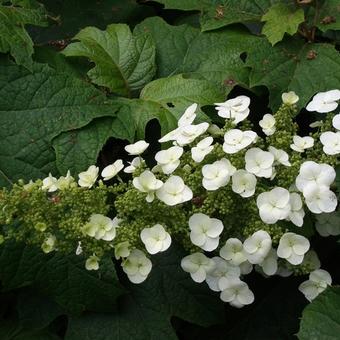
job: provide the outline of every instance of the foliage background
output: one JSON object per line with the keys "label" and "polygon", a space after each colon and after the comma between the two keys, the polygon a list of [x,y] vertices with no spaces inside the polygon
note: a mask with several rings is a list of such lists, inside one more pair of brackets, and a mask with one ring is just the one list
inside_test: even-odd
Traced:
{"label": "foliage background", "polygon": [[[175,126],[177,118],[190,103],[197,102],[202,106],[200,119],[219,123],[211,104],[243,93],[251,97],[251,120],[256,121],[266,113],[276,110],[280,104],[282,92],[293,90],[300,96],[299,109],[303,107],[316,92],[340,87],[340,4],[338,0],[315,1],[245,0],[160,0],[156,2],[124,0],[0,0],[0,186],[9,186],[19,179],[29,180],[44,177],[49,173],[64,174],[69,168],[74,174],[97,162],[102,167],[119,157],[124,159],[123,146],[142,137],[153,144],[148,156],[160,147],[156,143],[159,136]],[[31,340],[42,339],[207,339],[295,339],[306,300],[297,289],[302,277],[264,279],[256,273],[250,275],[250,286],[257,298],[254,304],[239,311],[225,305],[203,285],[195,284],[178,266],[184,251],[176,247],[162,255],[154,255],[154,267],[150,278],[142,285],[131,285],[120,271],[119,265],[107,260],[98,273],[86,272],[81,258],[71,255],[67,257],[58,254],[44,255],[38,250],[23,245],[7,243],[0,248],[0,339]],[[299,339],[337,339],[340,333],[339,290],[332,287],[305,309],[299,334]],[[335,284],[339,283],[338,261],[340,257],[338,244],[333,240],[314,237],[313,242],[324,268],[331,273]],[[308,133],[308,125],[318,117],[302,110],[297,118],[303,134]]]}

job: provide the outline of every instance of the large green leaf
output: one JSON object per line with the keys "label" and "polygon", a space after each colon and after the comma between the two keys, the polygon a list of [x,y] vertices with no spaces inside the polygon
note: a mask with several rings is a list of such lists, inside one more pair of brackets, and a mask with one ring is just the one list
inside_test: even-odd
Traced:
{"label": "large green leaf", "polygon": [[260,38],[250,35],[246,30],[234,29],[226,29],[214,32],[199,32],[201,31],[188,25],[172,26],[160,18],[156,17],[152,18],[148,18],[135,28],[140,32],[150,32],[156,44],[156,59],[158,70],[158,78],[181,73],[195,73],[219,86],[224,86],[225,93],[228,93],[234,85],[239,84],[247,86],[249,73],[240,57],[241,54],[251,49],[257,42]]}
{"label": "large green leaf", "polygon": [[181,259],[184,255],[182,251],[173,245],[170,250],[163,254],[152,257],[153,269],[148,279],[140,285],[129,284],[129,294],[120,303],[120,308],[116,314],[90,314],[75,318],[71,318],[66,336],[66,340],[75,340],[80,339],[87,340],[94,339],[98,340],[121,339],[147,340],[166,339],[177,339],[170,322],[171,316],[176,316],[190,322],[205,326],[213,325],[221,321],[223,317],[223,305],[216,295],[211,293],[206,286],[194,283],[188,275],[182,271],[179,264]]}
{"label": "large green leaf", "polygon": [[318,12],[318,17],[316,18],[317,22],[317,27],[324,32],[328,30],[340,30],[340,5],[338,0],[325,0],[322,4],[320,9]]}
{"label": "large green leaf", "polygon": [[34,286],[49,296],[62,307],[67,311],[74,313],[79,313],[85,310],[102,311],[112,311],[117,297],[123,293],[123,289],[118,282],[112,262],[109,260],[103,261],[99,272],[91,272],[86,270],[84,266],[84,260],[82,257],[73,255],[68,256],[58,253],[46,255],[39,249],[19,244],[9,243],[1,248],[0,259],[0,280],[4,289],[9,290],[30,285]]}
{"label": "large green leaf", "polygon": [[55,164],[55,155],[51,145],[52,139],[62,132],[79,128],[86,125],[94,118],[104,116],[115,116],[115,106],[108,102],[103,94],[88,83],[64,73],[59,73],[45,65],[35,64],[32,73],[25,69],[14,65],[0,65],[0,137],[1,141],[0,148],[0,187],[20,178],[28,179],[40,178],[44,176],[50,171],[56,171]]}
{"label": "large green leaf", "polygon": [[123,96],[131,96],[132,91],[140,89],[152,79],[155,73],[155,48],[150,34],[132,34],[128,26],[124,24],[113,24],[108,26],[105,31],[92,27],[88,27],[80,31],[74,38],[79,42],[74,42],[67,46],[63,52],[67,56],[79,56],[88,58],[97,65],[88,72],[89,77],[95,84],[107,87],[112,91]]}
{"label": "large green leaf", "polygon": [[337,50],[331,44],[313,44],[298,40],[288,40],[280,43],[273,47],[264,40],[254,46],[254,48],[248,56],[246,65],[252,68],[250,76],[250,87],[263,85],[268,88],[270,96],[270,105],[274,110],[278,108],[281,102],[281,93],[291,90],[296,92],[300,98],[298,105],[300,108],[305,106],[312,96],[317,92],[324,91],[336,88],[340,88],[340,56]]}
{"label": "large green leaf", "polygon": [[[31,57],[33,53],[33,42],[25,29],[25,25],[32,25],[47,26],[47,17],[42,7],[32,8],[26,6],[22,7],[12,6],[16,3],[12,0],[13,4],[10,6],[0,5],[0,52],[5,53],[10,53],[14,58],[17,64],[23,65],[30,70],[32,70],[33,62]],[[18,5],[22,5],[20,2]]]}
{"label": "large green leaf", "polygon": [[285,33],[292,35],[296,33],[298,29],[299,24],[304,21],[304,11],[285,4],[278,3],[269,8],[268,12],[265,13],[261,20],[266,22],[262,29],[262,33],[266,35],[271,44],[274,45],[283,39]]}
{"label": "large green leaf", "polygon": [[340,287],[330,287],[316,298],[311,304],[307,306],[303,312],[298,338],[301,340],[338,340],[340,332]]}

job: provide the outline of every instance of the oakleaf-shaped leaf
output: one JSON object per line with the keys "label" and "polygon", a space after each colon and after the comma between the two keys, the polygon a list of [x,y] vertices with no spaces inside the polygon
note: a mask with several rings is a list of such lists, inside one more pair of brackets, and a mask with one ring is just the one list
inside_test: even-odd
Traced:
{"label": "oakleaf-shaped leaf", "polygon": [[338,0],[327,0],[322,3],[321,7],[318,12],[317,22],[317,26],[320,30],[324,32],[328,30],[340,30],[340,4]]}
{"label": "oakleaf-shaped leaf", "polygon": [[90,314],[75,318],[71,318],[65,340],[74,340],[79,339],[88,340],[128,339],[141,340],[172,339],[176,340],[177,336],[171,325],[170,320],[173,315],[183,319],[206,327],[220,322],[223,317],[223,304],[215,294],[211,293],[207,287],[201,284],[197,284],[192,281],[189,275],[180,269],[180,262],[185,253],[173,244],[170,250],[163,254],[152,257],[153,268],[148,279],[143,283],[138,285],[128,284],[129,295],[120,301],[118,313],[112,314]]}
{"label": "oakleaf-shaped leaf", "polygon": [[86,57],[95,63],[95,67],[90,70],[88,75],[94,84],[107,87],[113,92],[123,96],[130,96],[131,91],[140,89],[152,79],[155,73],[155,48],[151,36],[147,34],[132,34],[129,27],[124,24],[113,24],[108,26],[105,32],[94,27],[88,27],[80,31],[74,38],[74,40],[80,40],[67,46],[63,52],[67,56],[77,56]]}
{"label": "oakleaf-shaped leaf", "polygon": [[301,9],[297,9],[286,4],[279,3],[272,6],[263,16],[261,21],[265,21],[265,24],[262,29],[262,33],[265,35],[272,45],[274,45],[283,39],[285,33],[292,35],[296,33],[298,29],[299,24],[304,21],[304,11]]}
{"label": "oakleaf-shaped leaf", "polygon": [[25,5],[17,1],[11,6],[0,5],[0,52],[5,53],[11,53],[17,64],[22,65],[32,71],[33,62],[31,57],[33,53],[33,42],[25,29],[25,25],[47,26],[47,16],[42,6],[31,8],[26,3],[26,6],[22,7],[13,6],[14,4]]}
{"label": "oakleaf-shaped leaf", "polygon": [[265,39],[255,45],[253,50],[248,54],[246,65],[252,68],[250,76],[250,87],[263,85],[268,88],[270,96],[270,106],[274,111],[281,105],[281,96],[283,92],[294,91],[301,98],[297,104],[299,108],[304,107],[313,95],[318,92],[340,88],[340,56],[337,50],[331,44],[316,44],[306,43],[301,40],[294,40],[284,41],[273,47]]}

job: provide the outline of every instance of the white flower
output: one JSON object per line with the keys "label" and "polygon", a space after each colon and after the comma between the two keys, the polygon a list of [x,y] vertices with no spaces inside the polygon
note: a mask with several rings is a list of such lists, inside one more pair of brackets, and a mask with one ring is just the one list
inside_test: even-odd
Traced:
{"label": "white flower", "polygon": [[223,223],[219,220],[215,218],[211,218],[203,213],[195,213],[189,218],[190,238],[191,242],[206,251],[211,251],[216,249],[219,243],[219,236],[223,230]]}
{"label": "white flower", "polygon": [[302,137],[296,135],[294,136],[293,137],[293,144],[290,145],[291,149],[292,149],[295,151],[302,153],[306,149],[313,147],[314,143],[314,139],[312,137],[308,136]]}
{"label": "white flower", "polygon": [[306,161],[301,165],[300,169],[299,174],[296,179],[296,186],[299,191],[304,192],[307,187],[312,184],[316,184],[318,186],[324,186],[328,187],[334,182],[336,175],[334,168],[327,164],[323,163],[319,164],[313,161]]}
{"label": "white flower", "polygon": [[152,267],[152,263],[141,250],[133,249],[130,254],[122,263],[123,270],[127,275],[129,279],[132,283],[138,284],[146,280],[147,277],[151,271]]}
{"label": "white flower", "polygon": [[196,114],[197,106],[199,106],[195,103],[191,105],[185,110],[185,111],[178,121],[178,125],[179,127],[187,125],[191,125],[195,119],[197,115]]}
{"label": "white flower", "polygon": [[130,247],[129,241],[124,241],[120,243],[116,245],[115,245],[114,249],[115,257],[117,260],[121,258],[125,258],[129,256],[131,252]]}
{"label": "white flower", "polygon": [[58,190],[58,180],[49,173],[49,176],[44,179],[43,180],[42,190],[47,190],[49,192],[54,192]]}
{"label": "white flower", "polygon": [[277,255],[281,258],[286,259],[290,264],[297,265],[302,263],[305,254],[309,250],[310,246],[309,240],[303,236],[291,232],[287,232],[281,237],[277,251]]}
{"label": "white flower", "polygon": [[173,146],[166,150],[162,150],[156,153],[155,158],[155,159],[162,170],[165,174],[170,174],[179,166],[180,162],[180,160],[179,160],[183,153],[183,148],[178,146]]}
{"label": "white flower", "polygon": [[239,280],[230,280],[226,288],[221,292],[220,296],[221,300],[225,302],[229,302],[231,306],[233,306],[239,308],[243,307],[245,305],[251,304],[254,300],[254,296],[253,292],[249,289],[248,285],[244,282]]}
{"label": "white flower", "polygon": [[235,280],[239,279],[240,275],[240,268],[229,263],[223,259],[219,257],[213,257],[212,259],[215,263],[215,268],[207,273],[206,281],[210,289],[214,291],[221,291],[226,288],[230,280]]}
{"label": "white flower", "polygon": [[242,242],[239,239],[235,238],[229,238],[226,242],[224,246],[221,248],[219,253],[221,257],[228,261],[232,264],[236,266],[237,266],[246,261],[247,259],[244,251]]}
{"label": "white flower", "polygon": [[85,265],[86,270],[90,271],[91,270],[98,270],[99,268],[99,259],[96,255],[92,255],[86,260]]}
{"label": "white flower", "polygon": [[57,183],[57,185],[58,189],[63,190],[68,188],[74,183],[74,179],[71,175],[69,170],[66,175],[66,177],[62,176],[58,178]]}
{"label": "white flower", "polygon": [[305,198],[305,202],[310,211],[316,214],[323,213],[321,212],[328,213],[335,211],[337,204],[337,198],[334,192],[330,191],[328,187],[324,186],[319,186],[315,184],[310,184],[305,188],[303,193]]}
{"label": "white flower", "polygon": [[185,257],[181,260],[181,266],[184,271],[190,273],[191,276],[194,281],[199,283],[203,282],[206,278],[208,272],[212,271],[215,267],[215,262],[201,253],[194,253]]}
{"label": "white flower", "polygon": [[133,180],[133,184],[135,188],[142,192],[147,193],[146,200],[147,202],[151,202],[154,200],[154,196],[155,192],[163,186],[163,182],[160,180],[158,180],[152,172],[148,170],[145,170],[139,177],[135,177]]}
{"label": "white flower", "polygon": [[142,159],[140,157],[136,157],[130,162],[128,162],[130,165],[126,167],[123,171],[126,173],[133,173],[142,163]]}
{"label": "white flower", "polygon": [[99,168],[94,165],[91,165],[85,172],[81,172],[78,176],[79,178],[78,182],[79,186],[84,187],[90,188],[93,186],[97,179],[99,172]]}
{"label": "white flower", "polygon": [[287,105],[292,105],[296,104],[299,100],[299,98],[294,91],[290,91],[286,93],[283,93],[282,96],[282,102]]}
{"label": "white flower", "polygon": [[88,235],[88,236],[96,238],[98,240],[112,241],[116,235],[116,229],[120,221],[118,218],[111,219],[101,214],[92,214],[89,221],[84,225],[83,230],[84,234]]}
{"label": "white flower", "polygon": [[54,235],[50,234],[49,235],[44,241],[41,247],[44,253],[49,253],[55,250],[56,241],[56,237]]}
{"label": "white flower", "polygon": [[339,212],[333,212],[331,213],[323,213],[316,216],[316,221],[315,225],[316,229],[320,235],[326,237],[331,235],[334,236],[340,235],[340,216]]}
{"label": "white flower", "polygon": [[205,189],[211,191],[216,190],[228,184],[230,177],[236,170],[231,164],[229,160],[223,158],[222,160],[216,161],[212,164],[207,164],[202,167],[202,171],[203,177],[202,184]]}
{"label": "white flower", "polygon": [[275,250],[271,248],[269,252],[262,262],[260,263],[259,264],[259,265],[262,269],[264,273],[265,274],[269,276],[276,274],[278,267],[278,259],[277,254]]}
{"label": "white flower", "polygon": [[213,150],[214,146],[212,145],[211,145],[213,141],[213,138],[209,136],[200,141],[196,146],[191,149],[191,152],[192,158],[195,162],[200,163],[205,157],[207,155]]}
{"label": "white flower", "polygon": [[315,95],[312,100],[307,106],[306,109],[309,111],[316,111],[320,113],[325,113],[333,111],[337,108],[338,104],[337,102],[340,98],[340,90],[332,90],[325,92],[321,92]]}
{"label": "white flower", "polygon": [[241,275],[247,275],[252,272],[253,268],[253,264],[251,264],[247,259],[246,261],[241,263],[239,266],[241,273]]}
{"label": "white flower", "polygon": [[245,148],[251,144],[256,140],[257,136],[256,132],[250,131],[242,131],[238,129],[231,129],[225,133],[224,138],[223,151],[228,154],[233,154]]}
{"label": "white flower", "polygon": [[287,218],[291,210],[290,199],[290,194],[288,190],[280,187],[276,187],[268,192],[261,193],[257,198],[257,206],[259,209],[259,213],[262,221],[268,224],[274,224],[279,220],[283,220]]}
{"label": "white flower", "polygon": [[230,99],[223,103],[215,103],[217,112],[220,117],[228,119],[233,119],[234,124],[237,124],[245,119],[246,119],[249,114],[250,110],[249,111],[250,98],[242,95],[235,98],[231,99]]}
{"label": "white flower", "polygon": [[287,218],[289,220],[294,224],[299,227],[303,226],[303,221],[305,214],[304,210],[303,209],[303,204],[300,195],[296,193],[291,193],[290,196],[290,202],[291,210]]}
{"label": "white flower", "polygon": [[249,262],[253,264],[257,264],[261,263],[265,259],[271,249],[272,241],[270,235],[266,231],[260,230],[254,233],[244,241],[243,245],[246,257]]}
{"label": "white flower", "polygon": [[322,133],[320,137],[320,140],[323,145],[323,151],[328,155],[336,155],[340,153],[340,131],[336,132],[327,131],[327,132]]}
{"label": "white flower", "polygon": [[139,140],[141,141],[138,141],[133,144],[128,145],[124,148],[129,154],[130,155],[139,155],[141,154],[148,148],[149,144],[143,140]]}
{"label": "white flower", "polygon": [[262,129],[263,132],[268,136],[272,135],[275,133],[276,129],[275,125],[276,123],[276,121],[273,115],[269,114],[265,114],[262,119],[262,120],[259,121],[259,124]]}
{"label": "white flower", "polygon": [[200,124],[194,125],[187,125],[181,126],[174,130],[170,132],[166,135],[159,139],[159,142],[164,143],[162,142],[175,141],[179,146],[183,146],[192,143],[193,141],[207,130],[209,126],[209,123],[205,122]]}
{"label": "white flower", "polygon": [[166,250],[170,247],[171,243],[171,237],[169,233],[167,233],[163,226],[159,224],[157,224],[150,228],[144,228],[141,232],[140,237],[141,235],[141,239],[145,246],[148,253],[151,254],[155,254],[159,252],[162,252]]}
{"label": "white flower", "polygon": [[191,189],[187,186],[185,184],[181,177],[177,176],[171,176],[164,184],[156,193],[157,197],[167,205],[172,206],[191,200],[193,196]]}
{"label": "white flower", "polygon": [[332,120],[333,127],[338,130],[340,130],[340,114],[338,114],[334,116]]}
{"label": "white flower", "polygon": [[284,150],[278,149],[272,146],[269,146],[268,150],[274,157],[274,164],[278,164],[277,163],[287,166],[291,166],[291,164],[289,161],[289,157],[287,153]]}
{"label": "white flower", "polygon": [[332,284],[332,279],[330,275],[327,271],[320,269],[318,269],[312,272],[311,272],[309,276],[309,280],[305,281],[301,283],[298,289],[302,292],[309,301],[311,301],[314,299],[329,286]]}
{"label": "white flower", "polygon": [[242,170],[237,170],[232,176],[232,190],[236,193],[240,194],[243,197],[248,197],[252,196],[255,192],[257,180],[255,176],[255,175],[249,173],[245,170],[241,169]]}
{"label": "white flower", "polygon": [[264,151],[259,148],[252,148],[246,151],[245,158],[246,163],[245,167],[248,172],[252,173],[258,177],[262,177],[269,178],[272,176],[273,172],[273,168],[272,168],[274,160],[274,156],[269,152]]}
{"label": "white flower", "polygon": [[104,181],[110,180],[111,179],[115,176],[124,168],[123,162],[121,159],[117,159],[113,164],[107,166],[102,170],[101,175],[102,176]]}

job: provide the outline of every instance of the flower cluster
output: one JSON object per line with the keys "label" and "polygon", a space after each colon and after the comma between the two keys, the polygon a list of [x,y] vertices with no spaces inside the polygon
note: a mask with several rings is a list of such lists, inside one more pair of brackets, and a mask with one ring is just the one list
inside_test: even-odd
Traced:
{"label": "flower cluster", "polygon": [[[91,165],[86,171],[79,173],[77,182],[69,173],[57,179],[50,174],[46,179],[17,184],[10,190],[1,190],[0,223],[4,226],[0,234],[0,241],[12,238],[38,244],[46,254],[53,251],[73,252],[84,257],[86,270],[98,270],[103,256],[114,256],[131,282],[138,284],[146,280],[152,269],[151,255],[167,251],[173,241],[180,242],[189,253],[181,261],[181,267],[196,282],[206,282],[210,289],[219,292],[222,300],[237,308],[253,303],[255,296],[246,282],[246,275],[255,270],[266,277],[276,275],[286,276],[295,273],[309,274],[309,279],[301,284],[299,290],[311,301],[332,282],[330,275],[323,270],[308,238],[304,236],[304,217],[315,215],[315,228],[321,236],[340,235],[339,216],[337,209],[337,198],[333,185],[336,176],[335,167],[340,150],[340,114],[332,114],[316,124],[318,131],[309,136],[299,136],[295,119],[299,97],[293,91],[282,94],[282,105],[276,113],[265,114],[254,129],[247,118],[250,114],[250,99],[244,95],[216,104],[217,115],[226,120],[223,128],[207,122],[194,124],[199,108],[196,103],[188,107],[178,121],[177,127],[159,140],[163,148],[155,154],[154,164],[148,164],[142,155],[150,145],[142,140],[124,147],[129,156],[133,157],[126,166],[120,158],[100,171],[96,165]],[[307,106],[307,110],[326,113],[336,111],[340,98],[340,90],[318,93]],[[129,178],[124,183],[120,177],[121,174]],[[13,228],[19,223],[22,228]]]}

